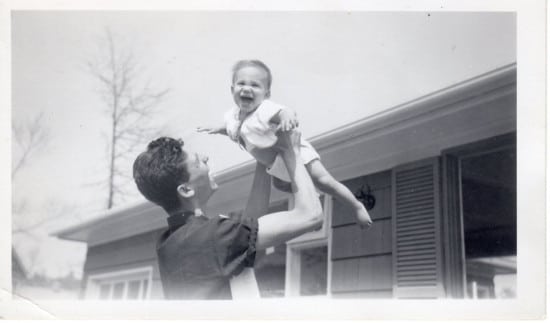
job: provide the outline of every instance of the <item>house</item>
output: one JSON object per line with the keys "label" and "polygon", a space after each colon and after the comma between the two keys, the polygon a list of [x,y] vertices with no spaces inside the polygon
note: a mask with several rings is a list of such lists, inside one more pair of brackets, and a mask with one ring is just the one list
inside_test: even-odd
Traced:
{"label": "house", "polygon": [[[515,296],[516,253],[516,64],[511,64],[497,69],[309,139],[319,152],[327,169],[368,205],[375,224],[368,230],[360,230],[347,210],[329,196],[321,196],[326,220],[322,229],[302,236],[257,255],[255,269],[262,297],[298,296],[344,298],[488,298]],[[155,253],[155,242],[166,226],[165,215],[161,209],[146,201],[123,208],[109,211],[99,218],[55,233],[59,238],[87,243],[88,249],[84,270],[83,297],[93,299],[159,299],[163,297]],[[223,170],[215,175],[220,189],[211,199],[209,213],[223,213],[238,217],[245,204],[255,167],[252,161]],[[270,203],[272,211],[288,208],[288,196],[275,190]]]}

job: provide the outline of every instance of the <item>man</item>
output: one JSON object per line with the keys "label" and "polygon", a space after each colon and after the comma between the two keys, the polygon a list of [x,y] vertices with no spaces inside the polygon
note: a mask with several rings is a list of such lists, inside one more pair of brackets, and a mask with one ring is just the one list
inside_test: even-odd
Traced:
{"label": "man", "polygon": [[300,158],[299,149],[299,133],[293,131],[282,134],[277,146],[287,168],[293,185],[294,206],[292,210],[265,215],[269,199],[270,181],[263,166],[257,165],[251,194],[243,219],[233,219],[217,215],[205,215],[203,211],[210,197],[217,190],[217,185],[211,176],[207,163],[208,159],[195,153],[183,150],[183,141],[162,137],[150,143],[146,151],[138,156],[134,164],[134,178],[139,190],[146,198],[162,207],[168,214],[168,230],[161,235],[157,245],[157,253],[159,268],[165,296],[170,299],[231,299],[230,279],[242,272],[245,267],[253,267],[256,251],[285,242],[306,232],[320,228],[322,224],[322,209],[312,182]]}

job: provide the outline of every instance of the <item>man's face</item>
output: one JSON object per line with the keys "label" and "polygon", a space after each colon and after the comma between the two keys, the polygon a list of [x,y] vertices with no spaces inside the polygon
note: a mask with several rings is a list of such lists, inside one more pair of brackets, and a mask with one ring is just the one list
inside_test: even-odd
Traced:
{"label": "man's face", "polygon": [[201,203],[206,203],[212,194],[217,190],[218,186],[215,182],[210,172],[208,164],[208,157],[200,155],[197,152],[188,152],[188,157],[186,161],[188,171],[190,175],[188,183],[192,185],[195,191],[196,196]]}
{"label": "man's face", "polygon": [[246,113],[249,113],[255,110],[262,102],[264,100],[268,98],[270,94],[268,86],[268,75],[263,69],[252,66],[246,66],[236,71],[231,89],[233,95],[234,101],[241,110]]}

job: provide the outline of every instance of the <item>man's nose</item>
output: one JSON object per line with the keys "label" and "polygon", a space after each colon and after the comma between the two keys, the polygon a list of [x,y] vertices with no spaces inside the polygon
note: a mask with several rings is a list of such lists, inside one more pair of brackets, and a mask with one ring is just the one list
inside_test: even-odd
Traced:
{"label": "man's nose", "polygon": [[208,162],[209,158],[208,156],[203,156],[201,157],[203,162],[206,163]]}

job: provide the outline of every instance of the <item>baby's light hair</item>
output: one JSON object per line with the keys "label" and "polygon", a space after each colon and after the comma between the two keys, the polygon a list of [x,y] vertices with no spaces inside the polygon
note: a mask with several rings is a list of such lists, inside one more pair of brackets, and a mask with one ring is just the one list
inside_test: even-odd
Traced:
{"label": "baby's light hair", "polygon": [[238,71],[243,68],[246,67],[250,66],[259,68],[264,70],[267,74],[267,86],[268,90],[270,89],[272,81],[272,75],[270,70],[267,66],[266,64],[259,60],[253,59],[251,60],[241,60],[236,63],[235,64],[232,69],[232,83],[234,83],[237,71]]}

